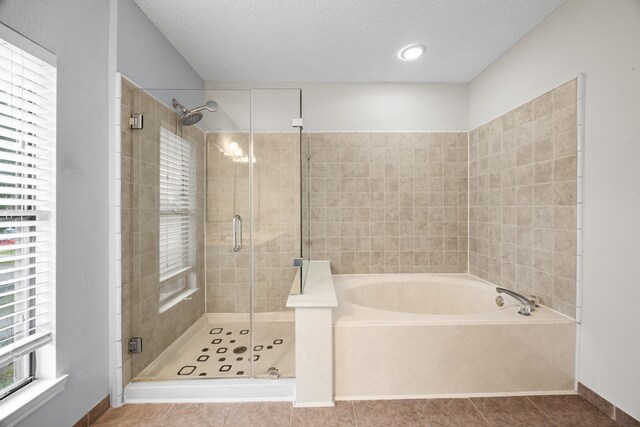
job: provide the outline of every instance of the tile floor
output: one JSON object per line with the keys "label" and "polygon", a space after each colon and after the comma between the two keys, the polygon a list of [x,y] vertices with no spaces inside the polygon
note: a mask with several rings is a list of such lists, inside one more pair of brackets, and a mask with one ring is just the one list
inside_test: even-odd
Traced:
{"label": "tile floor", "polygon": [[95,426],[194,426],[234,426],[241,427],[264,426],[272,427],[285,426],[382,426],[386,427],[401,426],[557,426],[599,427],[616,426],[615,422],[602,413],[595,407],[577,395],[563,396],[545,396],[490,398],[415,400],[375,401],[340,401],[332,408],[293,408],[290,403],[177,404],[151,404],[125,405],[119,408],[111,408],[98,420]]}

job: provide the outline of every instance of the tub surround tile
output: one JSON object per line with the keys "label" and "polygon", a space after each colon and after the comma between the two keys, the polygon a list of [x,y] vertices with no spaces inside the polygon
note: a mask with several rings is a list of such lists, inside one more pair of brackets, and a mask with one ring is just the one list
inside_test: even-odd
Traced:
{"label": "tub surround tile", "polygon": [[[576,81],[572,80],[505,115],[469,133],[469,273],[524,294],[538,295],[542,303],[575,318],[575,285],[577,172],[576,115]],[[569,105],[566,100],[572,96],[574,100]]]}
{"label": "tub surround tile", "polygon": [[327,259],[331,261],[332,271],[339,274],[390,273],[467,272],[467,167],[468,135],[464,133],[408,133],[312,133],[305,135],[310,155],[310,173],[308,185],[311,206],[310,229],[310,250],[312,259]]}

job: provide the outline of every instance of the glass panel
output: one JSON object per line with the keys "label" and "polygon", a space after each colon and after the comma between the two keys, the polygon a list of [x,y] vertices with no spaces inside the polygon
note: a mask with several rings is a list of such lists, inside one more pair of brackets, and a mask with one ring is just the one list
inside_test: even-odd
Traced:
{"label": "glass panel", "polygon": [[[248,278],[250,245],[246,245],[238,252],[233,251],[231,239],[233,215],[249,216],[248,169],[218,149],[216,144],[227,147],[208,131],[213,103],[197,112],[191,112],[214,98],[214,94],[199,90],[142,90],[123,79],[121,152],[122,202],[122,222],[123,341],[124,381],[135,380],[250,376],[250,362],[238,363],[234,348],[250,345],[250,283]],[[130,130],[126,124],[131,113],[143,114],[143,130]],[[142,353],[128,353],[127,345],[131,337],[143,338]],[[244,91],[244,115],[249,118],[249,91]],[[248,148],[248,125],[238,142]],[[171,105],[174,97],[180,105]]]}
{"label": "glass panel", "polygon": [[216,91],[205,91],[206,97],[219,103],[219,109],[215,113],[207,115],[203,121],[206,127],[208,156],[207,165],[207,231],[206,236],[207,258],[207,311],[223,335],[214,340],[216,350],[216,356],[218,376],[242,377],[251,376],[250,348],[253,331],[251,327],[251,275],[252,261],[251,256],[250,165],[249,161],[250,141],[250,91]]}
{"label": "glass panel", "polygon": [[300,179],[301,199],[301,236],[300,241],[302,257],[304,261],[300,276],[300,293],[304,293],[304,286],[311,256],[310,217],[311,208],[310,179],[310,141],[309,134],[301,132],[301,155],[300,159],[301,167]]}
{"label": "glass panel", "polygon": [[[292,126],[291,119],[300,117],[300,90],[142,90],[123,79],[121,153],[123,341],[124,382],[146,380],[270,376],[269,368],[276,368],[281,377],[295,376],[293,312],[286,309],[286,301],[297,273],[291,259],[301,256],[301,130]],[[131,131],[126,124],[131,113],[143,114],[144,129]],[[142,353],[129,353],[127,346],[131,338],[142,338]],[[200,109],[201,118],[194,111],[199,105],[211,107]],[[299,277],[294,289],[301,290]]]}
{"label": "glass panel", "polygon": [[260,89],[252,91],[253,189],[253,237],[255,268],[254,273],[254,304],[253,341],[254,377],[270,376],[270,368],[275,368],[280,377],[295,377],[294,340],[294,313],[286,308],[286,302],[293,285],[299,293],[300,279],[294,284],[298,268],[294,267],[292,260],[301,256],[300,241],[301,234],[300,219],[300,129],[292,126],[292,119],[301,117],[300,104],[300,89]]}

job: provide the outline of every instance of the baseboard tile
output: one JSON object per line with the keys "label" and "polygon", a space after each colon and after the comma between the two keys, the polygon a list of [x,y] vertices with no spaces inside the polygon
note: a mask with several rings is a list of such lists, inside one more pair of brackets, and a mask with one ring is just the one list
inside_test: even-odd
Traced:
{"label": "baseboard tile", "polygon": [[108,395],[104,398],[97,404],[79,420],[72,427],[88,427],[94,424],[110,407],[110,400]]}
{"label": "baseboard tile", "polygon": [[616,422],[621,425],[627,427],[640,427],[640,422],[617,407],[581,383],[578,383],[578,394]]}

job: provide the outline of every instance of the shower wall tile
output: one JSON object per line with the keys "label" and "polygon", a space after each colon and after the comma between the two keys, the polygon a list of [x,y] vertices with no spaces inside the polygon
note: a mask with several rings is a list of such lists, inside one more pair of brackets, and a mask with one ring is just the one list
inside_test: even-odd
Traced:
{"label": "shower wall tile", "polygon": [[467,133],[306,133],[310,156],[308,185],[309,215],[310,224],[308,250],[312,259],[330,259],[333,273],[462,273],[467,271],[467,168],[468,142]]}
{"label": "shower wall tile", "polygon": [[[121,198],[122,258],[123,380],[126,385],[204,313],[205,304],[204,297],[205,270],[204,247],[204,133],[195,127],[184,127],[182,137],[191,142],[197,153],[196,174],[196,193],[198,209],[196,215],[196,247],[195,268],[198,289],[189,300],[182,301],[163,313],[159,312],[159,159],[159,139],[161,126],[174,132],[177,117],[174,112],[123,78],[122,83],[122,123],[127,123],[129,115],[134,112],[144,114],[144,129],[132,131],[126,125],[121,128],[121,161],[122,179]],[[144,353],[136,355],[128,354],[126,342],[133,336],[143,337]]]}
{"label": "shower wall tile", "polygon": [[[296,271],[292,266],[292,259],[300,254],[300,143],[298,133],[255,133],[254,138],[253,199],[253,301],[255,312],[269,312],[286,310],[286,303]],[[250,283],[251,263],[250,254],[250,185],[247,159],[236,159],[223,153],[229,153],[231,143],[235,142],[245,154],[249,152],[249,133],[207,133],[207,198],[206,221],[207,275],[207,312],[226,312],[249,313],[251,300]],[[235,214],[242,215],[244,228],[243,243],[244,249],[237,253],[232,251],[232,219]]]}
{"label": "shower wall tile", "polygon": [[576,260],[576,152],[576,81],[573,80],[470,132],[469,141],[469,272],[498,285],[513,289],[520,293],[540,296],[542,303],[575,318]]}

